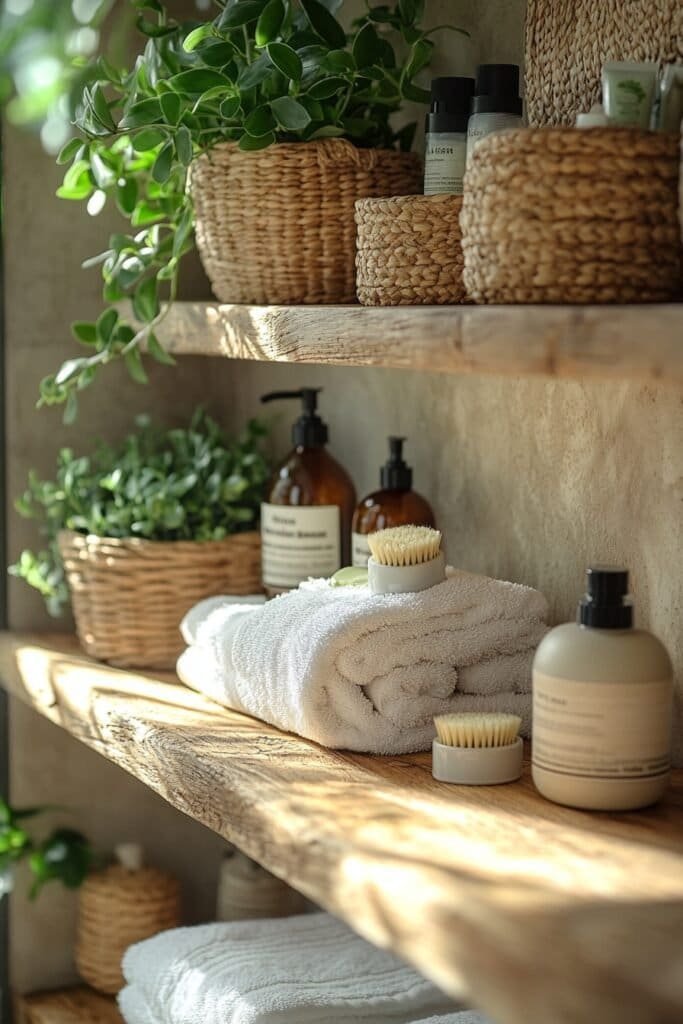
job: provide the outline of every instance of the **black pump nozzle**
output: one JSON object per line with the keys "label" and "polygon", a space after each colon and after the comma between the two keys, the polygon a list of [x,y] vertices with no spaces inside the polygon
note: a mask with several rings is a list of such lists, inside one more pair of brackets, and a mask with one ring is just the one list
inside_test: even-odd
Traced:
{"label": "black pump nozzle", "polygon": [[403,445],[406,439],[405,437],[389,436],[390,457],[381,469],[381,486],[384,490],[407,491],[411,490],[412,484],[412,470],[405,462],[402,457]]}
{"label": "black pump nozzle", "polygon": [[302,414],[294,423],[292,429],[292,440],[295,446],[312,447],[324,446],[328,440],[328,427],[317,414],[317,395],[323,388],[306,388],[296,390],[271,392],[261,396],[261,402],[267,402],[283,399],[299,399],[302,403]]}
{"label": "black pump nozzle", "polygon": [[616,629],[630,629],[633,621],[633,609],[628,597],[628,571],[622,567],[602,566],[592,566],[587,571],[587,592],[581,600],[579,606],[579,624],[595,628]]}

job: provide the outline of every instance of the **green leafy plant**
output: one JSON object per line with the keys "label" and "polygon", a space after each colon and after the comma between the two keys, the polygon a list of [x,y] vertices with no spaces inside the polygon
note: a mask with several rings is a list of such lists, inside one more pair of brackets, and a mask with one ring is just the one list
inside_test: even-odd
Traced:
{"label": "green leafy plant", "polygon": [[189,427],[163,431],[154,428],[146,417],[137,418],[138,429],[116,447],[100,444],[92,455],[77,456],[70,448],[60,450],[55,480],[43,481],[32,471],[26,493],[15,504],[21,515],[39,520],[48,545],[37,554],[25,550],[10,571],[41,592],[51,613],[58,615],[69,596],[57,543],[58,532],[63,529],[109,537],[137,537],[160,541],[185,540],[221,540],[229,535],[254,528],[259,520],[260,500],[271,469],[261,447],[266,430],[259,422],[251,420],[241,437],[229,442],[217,424],[201,409],[194,416]]}
{"label": "green leafy plant", "polygon": [[[76,123],[82,135],[66,144],[57,159],[70,165],[57,195],[69,200],[85,201],[93,215],[112,201],[130,222],[131,230],[112,235],[107,249],[84,265],[101,265],[107,307],[97,321],[75,323],[72,331],[90,353],[69,360],[41,383],[41,404],[66,403],[65,420],[76,418],[78,391],[89,385],[100,367],[115,358],[123,357],[134,380],[144,383],[146,375],[140,353],[143,347],[160,362],[173,362],[157,339],[156,329],[176,295],[181,258],[193,247],[194,214],[186,177],[193,158],[219,143],[232,140],[243,150],[258,150],[278,142],[304,142],[326,138],[344,138],[362,147],[412,147],[414,124],[395,132],[390,119],[407,101],[428,102],[429,95],[415,80],[430,64],[434,45],[431,36],[445,25],[426,32],[420,25],[424,0],[398,0],[389,4],[367,0],[367,9],[347,33],[335,16],[343,0],[215,0],[217,14],[211,20],[180,24],[170,19],[160,0],[131,0],[140,12],[136,23],[148,41],[131,69],[124,70],[99,57],[96,76],[84,89]],[[115,304],[131,298],[135,321],[124,320]]]}
{"label": "green leafy plant", "polygon": [[38,842],[31,838],[24,826],[25,821],[38,815],[48,808],[13,809],[5,800],[0,799],[0,877],[2,881],[2,891],[6,892],[11,889],[11,878],[15,867],[21,860],[27,860],[33,880],[29,895],[31,899],[36,898],[43,886],[50,881],[61,881],[67,888],[79,888],[94,862],[93,852],[88,842],[82,834],[71,829],[59,828],[53,830],[47,838]]}

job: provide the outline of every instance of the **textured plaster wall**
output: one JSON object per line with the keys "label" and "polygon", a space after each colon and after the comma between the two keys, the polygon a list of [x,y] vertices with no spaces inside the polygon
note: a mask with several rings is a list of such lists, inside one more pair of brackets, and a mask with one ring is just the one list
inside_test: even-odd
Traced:
{"label": "textured plaster wall", "polygon": [[[451,560],[463,566],[539,586],[549,595],[555,620],[572,617],[585,565],[592,560],[622,560],[631,567],[640,623],[655,630],[669,646],[677,669],[679,700],[683,683],[683,641],[680,624],[683,610],[683,412],[680,392],[636,385],[442,376],[375,370],[274,366],[184,358],[175,370],[155,369],[149,389],[141,388],[112,368],[85,398],[76,428],[62,428],[59,410],[34,411],[38,380],[74,350],[67,323],[96,314],[99,308],[98,274],[80,272],[80,260],[98,250],[109,229],[101,218],[92,222],[80,208],[52,198],[60,174],[32,140],[9,130],[5,148],[9,494],[21,491],[29,465],[47,472],[61,443],[87,448],[95,436],[120,437],[136,411],[150,409],[177,422],[200,400],[233,425],[258,410],[257,395],[274,387],[324,385],[323,408],[331,426],[332,450],[353,473],[360,495],[376,487],[386,433],[406,433],[418,490],[430,498],[447,536]],[[193,920],[210,916],[221,842],[174,811],[139,784],[25,708],[13,705],[11,731],[12,798],[19,803],[51,802],[72,808],[74,821],[105,849],[122,839],[142,839],[152,859],[180,873]],[[23,990],[62,983],[72,976],[73,897],[55,889],[30,906],[19,892],[12,897],[12,967],[16,987]],[[436,72],[472,73],[478,60],[521,60],[523,2],[438,2],[426,0],[432,24],[449,20],[473,28],[471,41],[455,35],[440,36]],[[14,628],[55,627],[44,615],[39,598],[15,580],[10,584],[10,621]],[[10,515],[9,549],[12,556],[35,538],[32,526]],[[285,449],[294,407],[282,406],[276,448]],[[188,295],[205,298],[200,276],[192,273]],[[682,727],[679,704],[677,734],[680,760]]]}

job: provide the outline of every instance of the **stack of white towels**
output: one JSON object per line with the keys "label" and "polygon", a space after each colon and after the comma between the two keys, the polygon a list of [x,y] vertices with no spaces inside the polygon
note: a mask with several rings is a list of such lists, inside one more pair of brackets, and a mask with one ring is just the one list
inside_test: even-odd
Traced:
{"label": "stack of white towels", "polygon": [[122,963],[127,986],[119,995],[119,1008],[127,1024],[358,1024],[414,1024],[487,1024],[482,1015],[469,1011],[453,1011],[453,1002],[431,983],[387,952],[374,948],[329,914],[317,913],[282,919],[231,922],[171,930],[129,948]]}
{"label": "stack of white towels", "polygon": [[267,603],[228,597],[201,602],[186,617],[181,628],[188,647],[177,662],[180,679],[219,702],[327,746],[379,754],[399,754],[428,749],[434,735],[433,716],[454,711],[506,711],[522,717],[522,735],[529,735],[531,702],[531,666],[534,650],[545,634],[548,609],[544,595],[528,587],[450,569],[444,582],[420,593],[371,595],[368,587],[335,587],[325,580],[311,581]]}

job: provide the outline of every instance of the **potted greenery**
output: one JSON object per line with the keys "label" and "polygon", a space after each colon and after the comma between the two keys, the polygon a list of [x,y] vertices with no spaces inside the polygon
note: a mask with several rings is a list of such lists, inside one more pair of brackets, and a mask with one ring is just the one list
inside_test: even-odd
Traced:
{"label": "potted greenery", "polygon": [[[114,234],[105,251],[85,265],[102,265],[106,309],[96,323],[75,323],[74,334],[91,352],[66,362],[58,373],[42,381],[41,398],[47,404],[68,400],[66,419],[76,416],[76,391],[89,383],[101,365],[122,355],[134,379],[145,380],[139,349],[143,343],[158,360],[169,361],[154,331],[175,295],[181,258],[193,245],[193,232],[217,297],[225,301],[276,303],[353,301],[354,293],[355,230],[353,212],[355,198],[405,193],[420,191],[420,162],[410,151],[415,125],[395,131],[390,120],[409,101],[425,102],[429,96],[414,80],[431,62],[433,34],[420,28],[424,0],[368,1],[367,9],[347,33],[335,16],[343,0],[215,0],[216,16],[200,23],[179,24],[169,18],[161,0],[131,0],[140,11],[138,27],[148,38],[143,52],[126,71],[101,58],[85,90],[76,123],[83,137],[67,143],[58,159],[70,165],[58,194],[66,199],[86,202],[92,214],[112,200],[130,221],[131,232]],[[125,323],[112,305],[131,297],[137,324]]]}
{"label": "potted greenery", "polygon": [[172,668],[182,647],[178,626],[184,614],[200,599],[220,593],[247,594],[260,590],[260,541],[257,526],[262,492],[270,470],[262,449],[263,427],[253,420],[239,439],[229,442],[214,421],[200,410],[187,428],[158,431],[141,417],[137,430],[116,447],[99,445],[91,455],[76,456],[70,448],[60,452],[54,481],[42,481],[32,472],[27,492],[16,504],[21,514],[41,520],[49,546],[37,555],[26,550],[10,571],[41,591],[52,613],[58,613],[70,594],[81,646],[95,657],[121,666]]}
{"label": "potted greenery", "polygon": [[45,808],[14,809],[0,797],[0,896],[12,891],[14,870],[21,861],[27,860],[33,880],[29,893],[31,899],[35,898],[46,883],[53,880],[60,880],[67,888],[78,888],[84,881],[94,861],[93,851],[84,836],[76,831],[64,828],[56,828],[42,841],[34,840],[23,825],[27,820],[40,814]]}

